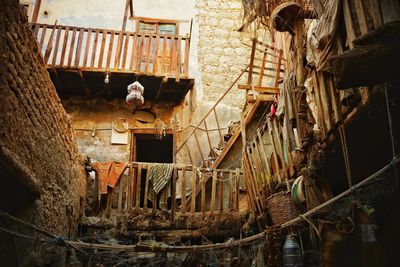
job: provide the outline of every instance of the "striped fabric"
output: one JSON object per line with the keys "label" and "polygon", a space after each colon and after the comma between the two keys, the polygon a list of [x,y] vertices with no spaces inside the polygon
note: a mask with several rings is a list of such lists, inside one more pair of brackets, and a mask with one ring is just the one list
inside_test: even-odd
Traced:
{"label": "striped fabric", "polygon": [[173,164],[163,163],[156,163],[152,165],[151,165],[149,170],[149,179],[153,187],[153,189],[156,193],[157,194],[162,190],[165,188],[165,187],[170,181],[172,175],[173,169]]}

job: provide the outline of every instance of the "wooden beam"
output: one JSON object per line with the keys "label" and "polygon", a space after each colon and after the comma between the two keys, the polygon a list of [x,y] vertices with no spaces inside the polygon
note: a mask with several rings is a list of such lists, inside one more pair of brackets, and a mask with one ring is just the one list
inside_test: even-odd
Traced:
{"label": "wooden beam", "polygon": [[36,0],[35,2],[32,18],[31,23],[37,23],[40,9],[41,4],[41,0]]}
{"label": "wooden beam", "polygon": [[247,90],[254,90],[260,93],[278,94],[280,93],[280,89],[277,87],[271,87],[257,86],[253,86],[249,85],[239,84],[238,87],[238,89]]}
{"label": "wooden beam", "polygon": [[197,168],[198,167],[194,166],[192,168],[192,183],[191,200],[191,214],[193,214],[195,213],[196,203],[196,182],[197,172]]}

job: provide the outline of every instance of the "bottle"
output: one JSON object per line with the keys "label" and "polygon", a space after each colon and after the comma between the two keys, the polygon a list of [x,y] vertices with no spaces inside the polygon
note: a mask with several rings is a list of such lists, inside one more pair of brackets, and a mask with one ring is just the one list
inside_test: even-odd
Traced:
{"label": "bottle", "polygon": [[303,266],[302,257],[302,253],[300,247],[295,238],[293,235],[288,235],[284,244],[283,249],[283,267],[301,267]]}

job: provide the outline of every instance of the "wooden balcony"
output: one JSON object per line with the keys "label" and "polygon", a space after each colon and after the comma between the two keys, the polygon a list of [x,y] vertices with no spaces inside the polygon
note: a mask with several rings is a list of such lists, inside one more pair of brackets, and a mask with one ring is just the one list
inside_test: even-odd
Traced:
{"label": "wooden balcony", "polygon": [[45,62],[58,91],[62,95],[81,95],[89,97],[96,95],[96,88],[104,88],[104,78],[107,73],[110,77],[109,89],[114,97],[123,97],[127,85],[138,79],[150,91],[145,92],[145,99],[151,101],[171,101],[178,104],[193,86],[193,79],[188,79],[188,71],[190,44],[190,37],[186,36],[145,33],[76,27],[59,25],[32,24],[33,33],[37,39]]}

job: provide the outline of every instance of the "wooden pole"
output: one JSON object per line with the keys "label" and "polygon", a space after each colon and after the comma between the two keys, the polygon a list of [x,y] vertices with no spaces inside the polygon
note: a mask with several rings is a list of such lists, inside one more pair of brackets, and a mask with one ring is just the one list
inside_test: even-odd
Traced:
{"label": "wooden pole", "polygon": [[41,4],[41,0],[36,0],[35,2],[32,18],[31,22],[32,24],[37,23],[40,9]]}

